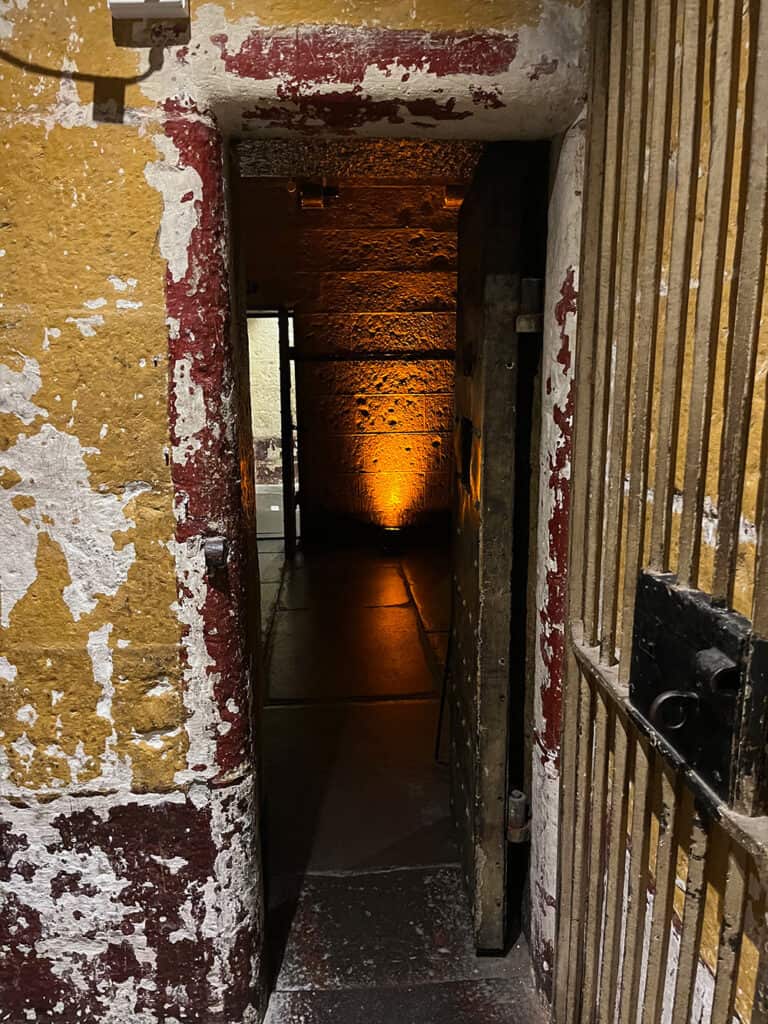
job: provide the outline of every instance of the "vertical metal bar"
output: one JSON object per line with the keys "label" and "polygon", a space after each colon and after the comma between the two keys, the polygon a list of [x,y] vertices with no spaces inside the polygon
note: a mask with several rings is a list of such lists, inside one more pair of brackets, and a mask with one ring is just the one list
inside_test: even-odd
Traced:
{"label": "vertical metal bar", "polygon": [[757,545],[752,614],[753,629],[759,637],[768,637],[768,468],[768,395],[768,386],[765,398],[765,410],[762,427],[761,464],[761,478],[759,482],[756,514],[757,534]]}
{"label": "vertical metal bar", "polygon": [[759,951],[759,960],[755,982],[754,997],[749,1024],[768,1024],[768,914],[764,905],[760,912],[760,920],[757,930],[757,947]]}
{"label": "vertical metal bar", "polygon": [[589,879],[586,922],[584,933],[584,969],[582,991],[581,1019],[586,1023],[593,1021],[597,994],[600,952],[600,938],[603,914],[604,876],[604,838],[606,833],[608,750],[608,711],[605,695],[598,690],[595,695],[596,709],[595,713],[592,782],[590,794],[589,843]]}
{"label": "vertical metal bar", "polygon": [[601,286],[597,268],[601,244],[601,218],[605,168],[605,146],[608,67],[602,55],[610,34],[610,6],[608,0],[598,0],[593,9],[592,32],[591,88],[589,106],[589,125],[585,174],[585,205],[580,258],[579,293],[583,298],[579,310],[576,352],[576,372],[578,400],[575,414],[571,478],[574,482],[570,517],[569,592],[569,613],[571,621],[581,621],[583,617],[583,596],[585,587],[584,556],[586,535],[588,458],[593,403],[589,395],[592,388],[596,314]]}
{"label": "vertical metal bar", "polygon": [[623,232],[619,268],[619,280],[611,404],[607,496],[602,550],[607,553],[601,579],[602,614],[601,631],[601,659],[609,663],[615,662],[619,590],[620,544],[623,517],[624,493],[624,463],[626,450],[630,361],[633,341],[635,278],[638,249],[638,226],[642,188],[643,144],[646,115],[646,82],[648,57],[647,34],[647,6],[645,0],[633,0],[631,44],[629,50],[631,65],[626,175],[623,186]]}
{"label": "vertical metal bar", "polygon": [[655,39],[649,131],[646,147],[646,185],[642,221],[643,225],[635,315],[631,411],[632,422],[629,491],[627,506],[627,534],[624,567],[624,590],[622,604],[622,624],[619,643],[621,650],[620,677],[622,681],[628,680],[631,643],[627,642],[631,635],[637,578],[642,558],[647,502],[648,448],[649,441],[656,327],[658,311],[667,171],[667,162],[662,156],[668,151],[670,128],[672,93],[671,85],[675,45],[675,0],[656,0],[653,4],[653,26]]}
{"label": "vertical metal bar", "polygon": [[576,834],[576,818],[580,731],[580,693],[582,686],[580,674],[569,640],[567,644],[565,688],[563,706],[563,729],[561,739],[560,813],[559,824],[557,938],[557,947],[555,955],[554,1016],[558,1024],[566,1024],[566,1002],[568,987],[571,922],[574,904],[575,850],[572,839]]}
{"label": "vertical metal bar", "polygon": [[690,1021],[696,977],[700,956],[700,947],[705,888],[705,872],[708,842],[708,832],[706,823],[695,809],[692,823],[688,856],[688,869],[685,900],[680,938],[680,948],[672,1011],[671,1024],[686,1024]]}
{"label": "vertical metal bar", "polygon": [[282,484],[283,490],[283,520],[285,555],[286,559],[293,558],[296,550],[295,491],[293,442],[293,423],[291,407],[291,375],[289,321],[287,309],[281,308],[278,315],[281,437]]}
{"label": "vertical metal bar", "polygon": [[[699,0],[685,0],[683,23],[683,50],[680,92],[680,121],[670,263],[670,274],[659,399],[650,547],[650,564],[657,569],[668,569],[672,520],[672,501],[674,496],[680,411],[680,392],[688,308],[695,213],[698,153],[701,121],[701,93],[703,66],[703,48],[706,42],[706,5]],[[709,239],[721,226],[719,217],[728,212],[728,196],[719,208],[711,176],[708,186],[712,192],[712,204],[708,204],[705,237]],[[725,172],[725,168],[713,167],[711,162],[710,173]],[[727,49],[727,42],[719,37],[719,49]],[[717,333],[717,316],[711,332],[713,338]],[[734,4],[734,0],[725,0],[721,7]],[[730,84],[730,68],[725,82]],[[722,84],[715,89],[722,92]]]}
{"label": "vertical metal bar", "polygon": [[711,140],[696,310],[680,536],[678,575],[682,586],[697,586],[714,382],[731,189],[733,141],[737,99],[741,13],[741,0],[721,0],[717,9],[717,42],[714,61],[711,119]]}
{"label": "vertical metal bar", "polygon": [[608,848],[606,852],[607,873],[605,903],[605,913],[598,1013],[597,1018],[598,1024],[614,1024],[619,961],[620,927],[624,904],[624,893],[623,882],[626,863],[627,846],[628,790],[628,731],[630,727],[624,715],[616,709],[614,713],[614,767],[610,808]]}
{"label": "vertical metal bar", "polygon": [[[713,584],[714,596],[732,603],[739,537],[741,504],[745,470],[766,264],[766,215],[768,201],[768,5],[759,4],[756,46],[754,57],[754,86],[750,119],[743,231],[738,259],[738,283],[721,452],[718,492],[718,511],[719,521]],[[734,61],[734,78],[738,79],[738,61]]]}
{"label": "vertical metal bar", "polygon": [[634,785],[629,873],[630,884],[625,943],[624,947],[619,1024],[634,1024],[637,1014],[647,899],[648,895],[648,863],[649,841],[648,815],[649,801],[649,751],[646,739],[638,736],[636,742],[634,770]]}
{"label": "vertical metal bar", "polygon": [[566,987],[566,1006],[564,1016],[558,1019],[564,1024],[573,1024],[578,1017],[581,994],[583,955],[583,924],[586,907],[586,863],[587,827],[588,823],[587,802],[582,796],[589,791],[591,784],[593,702],[592,688],[584,677],[580,675],[579,698],[579,739],[576,790],[576,810],[573,840],[575,846],[568,962],[568,975]]}
{"label": "vertical metal bar", "polygon": [[599,279],[601,283],[592,362],[591,427],[585,562],[583,612],[585,637],[590,645],[597,643],[598,598],[601,567],[606,438],[610,381],[611,339],[614,319],[616,260],[618,240],[618,211],[623,148],[625,71],[626,63],[624,48],[626,0],[611,0],[609,59],[608,106],[606,121],[605,159],[600,238]]}
{"label": "vertical metal bar", "polygon": [[677,844],[676,839],[677,809],[678,805],[674,769],[659,755],[654,755],[654,763],[658,768],[660,776],[660,805],[659,832],[654,875],[654,897],[645,990],[643,996],[642,1024],[658,1024],[662,1019],[664,994],[675,881]]}
{"label": "vertical metal bar", "polygon": [[721,911],[721,924],[717,960],[717,965],[711,1017],[712,1022],[732,1020],[736,985],[736,972],[743,925],[746,882],[745,854],[742,850],[731,844],[729,852],[724,894]]}

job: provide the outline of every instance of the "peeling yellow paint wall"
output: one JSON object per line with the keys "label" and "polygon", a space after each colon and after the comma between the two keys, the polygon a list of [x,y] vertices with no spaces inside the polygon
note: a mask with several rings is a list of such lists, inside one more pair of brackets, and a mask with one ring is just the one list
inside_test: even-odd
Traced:
{"label": "peeling yellow paint wall", "polygon": [[12,785],[43,792],[130,784],[136,790],[169,788],[185,754],[179,663],[180,624],[175,613],[175,566],[167,544],[175,534],[168,450],[167,354],[163,263],[155,242],[162,200],[144,179],[144,167],[156,154],[148,133],[124,126],[50,127],[21,122],[3,129],[3,188],[0,197],[0,288],[4,381],[1,427],[7,469],[2,481],[5,569],[2,602],[4,740]]}

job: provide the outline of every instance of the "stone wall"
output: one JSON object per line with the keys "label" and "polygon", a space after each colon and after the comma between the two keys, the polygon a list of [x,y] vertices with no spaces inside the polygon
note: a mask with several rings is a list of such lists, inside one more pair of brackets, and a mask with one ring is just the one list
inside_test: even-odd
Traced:
{"label": "stone wall", "polygon": [[256,484],[282,484],[281,425],[280,361],[277,318],[250,317],[248,321],[248,365],[254,457],[254,472]]}
{"label": "stone wall", "polygon": [[451,461],[450,432],[452,408],[457,211],[445,208],[443,186],[413,182],[379,188],[373,183],[340,184],[338,198],[329,201],[324,209],[300,209],[297,191],[288,191],[288,182],[249,180],[238,189],[237,216],[243,240],[250,306],[293,308],[297,367],[300,486],[304,527],[339,516],[394,527],[417,521],[448,508]]}

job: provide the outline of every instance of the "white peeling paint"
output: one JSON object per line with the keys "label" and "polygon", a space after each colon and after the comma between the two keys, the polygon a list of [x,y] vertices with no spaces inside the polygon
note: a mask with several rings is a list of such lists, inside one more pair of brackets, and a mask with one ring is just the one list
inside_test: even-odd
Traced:
{"label": "white peeling paint", "polygon": [[[89,980],[83,970],[88,961],[106,952],[110,943],[120,944],[127,940],[137,960],[151,969],[156,965],[156,954],[147,941],[143,922],[135,920],[128,941],[123,927],[133,908],[121,902],[121,893],[130,885],[128,880],[117,876],[105,852],[99,848],[68,850],[63,847],[61,834],[53,822],[61,810],[56,801],[47,807],[15,808],[14,813],[14,828],[26,837],[27,846],[10,857],[9,866],[12,870],[16,860],[23,860],[34,868],[34,874],[26,884],[19,884],[18,875],[14,880],[14,896],[40,920],[41,935],[34,946],[37,956],[49,959],[52,973],[67,980],[82,992],[89,992]],[[85,889],[74,893],[65,891],[55,899],[54,879],[63,873],[70,875],[81,874]],[[101,816],[113,801],[95,797],[89,804],[89,811]],[[0,892],[9,890],[9,883],[0,881]],[[9,1020],[0,1011],[0,1020]]]}
{"label": "white peeling paint", "polygon": [[186,727],[189,743],[187,754],[187,769],[177,772],[175,781],[180,784],[200,778],[201,773],[191,771],[194,765],[206,764],[208,776],[215,773],[216,736],[221,719],[214,697],[214,687],[219,677],[211,671],[215,667],[206,645],[203,611],[207,590],[205,558],[200,537],[182,543],[172,540],[168,546],[175,560],[177,578],[179,582],[179,597],[173,608],[185,630],[182,643],[185,655],[183,675],[183,697],[188,716]]}
{"label": "white peeling paint", "polygon": [[35,359],[23,356],[21,370],[16,370],[4,364],[0,364],[0,413],[13,415],[20,419],[23,424],[29,425],[38,417],[47,418],[48,412],[31,401],[33,395],[39,391],[42,383],[39,363]]}
{"label": "white peeling paint", "polygon": [[173,686],[167,678],[163,678],[148,690],[146,691],[145,696],[150,697],[158,697],[167,695],[169,693],[173,692],[174,688]]}
{"label": "white peeling paint", "polygon": [[130,277],[123,279],[115,275],[110,275],[107,280],[111,284],[115,291],[122,292],[135,289],[138,282],[136,278]]}
{"label": "white peeling paint", "polygon": [[177,440],[172,449],[174,462],[185,464],[202,445],[198,435],[206,426],[206,411],[203,388],[192,380],[192,361],[189,357],[176,360],[173,373],[173,400],[176,413],[175,431]]}
{"label": "white peeling paint", "polygon": [[[170,1022],[173,1016],[134,1012],[141,989],[158,992],[153,973],[158,965],[158,955],[130,887],[138,879],[130,875],[127,862],[96,842],[87,849],[67,841],[62,825],[70,808],[56,801],[12,809],[9,818],[14,833],[25,838],[16,850],[12,844],[7,864],[11,878],[0,878],[0,901],[11,895],[20,904],[18,914],[10,924],[12,934],[33,920],[39,923],[40,935],[36,942],[36,954],[50,961],[53,972],[80,993],[87,994],[99,1020],[111,1024],[157,1024],[159,1019]],[[151,860],[182,881],[177,909],[182,925],[169,935],[170,941],[213,939],[214,964],[205,981],[210,994],[209,1013],[214,1016],[233,980],[231,957],[244,930],[252,928],[260,933],[259,866],[255,841],[257,825],[254,781],[249,778],[223,788],[211,789],[196,782],[192,806],[210,812],[215,860],[209,877],[185,879],[189,861],[184,855],[185,836],[179,836],[180,852],[171,856],[151,855]],[[142,969],[142,978],[134,977],[93,990],[89,968],[95,958],[126,942]],[[178,807],[187,801],[184,793],[106,795],[89,797],[87,810],[97,821],[106,822],[111,812],[125,807],[146,808]],[[185,997],[182,979],[178,979],[182,990],[166,993],[172,1004]],[[61,879],[79,879],[75,892],[62,888]],[[0,1023],[17,1024],[4,1010],[0,1005]],[[13,871],[21,861],[28,865],[23,877]],[[201,925],[197,915],[202,904],[204,915]],[[249,1012],[243,1020],[257,1019]]]}
{"label": "white peeling paint", "polygon": [[[198,222],[198,205],[202,198],[202,180],[194,168],[180,166],[180,153],[173,141],[166,136],[157,134],[152,139],[162,159],[147,165],[144,174],[148,184],[162,194],[164,202],[159,238],[160,253],[166,261],[173,281],[180,281],[188,270],[188,250],[192,233]],[[182,197],[191,194],[193,200],[182,202]]]}
{"label": "white peeling paint", "polygon": [[46,351],[50,349],[50,338],[57,339],[61,336],[61,330],[55,327],[51,328],[46,327],[44,330],[44,335],[41,348]]}
{"label": "white peeling paint", "polygon": [[[135,549],[132,542],[117,548],[113,535],[129,531],[135,524],[124,513],[124,507],[134,495],[120,497],[112,493],[92,490],[85,458],[97,450],[82,446],[76,437],[46,424],[33,436],[20,435],[16,443],[0,456],[2,466],[18,473],[22,480],[12,488],[0,488],[0,529],[5,541],[0,551],[0,624],[7,627],[14,607],[22,599],[37,576],[36,561],[39,535],[46,534],[59,546],[66,559],[71,582],[64,588],[63,597],[75,621],[95,608],[100,596],[113,596],[126,580],[129,568],[135,560]],[[36,505],[20,514],[11,501],[16,494],[32,497]]]}
{"label": "white peeling paint", "polygon": [[100,314],[93,314],[88,316],[76,317],[67,317],[65,322],[75,324],[78,330],[83,337],[92,337],[96,336],[96,327],[100,326],[104,324],[104,317]]}
{"label": "white peeling paint", "polygon": [[0,679],[10,682],[13,682],[17,675],[17,669],[15,665],[11,664],[7,657],[3,655],[0,655]]}
{"label": "white peeling paint", "polygon": [[177,856],[170,858],[166,858],[156,855],[152,855],[151,859],[162,866],[167,867],[172,874],[177,874],[183,867],[187,866],[188,862],[185,858]]}
{"label": "white peeling paint", "polygon": [[19,738],[10,745],[23,765],[28,769],[32,763],[35,753],[35,747],[24,731]]}
{"label": "white peeling paint", "polygon": [[[246,928],[251,928],[256,924],[261,932],[260,902],[252,897],[261,874],[255,838],[258,833],[258,814],[255,781],[252,775],[236,788],[212,791],[212,836],[218,852],[212,877],[205,886],[206,911],[202,932],[213,941],[216,954],[215,966],[208,980],[215,994],[221,1002],[237,980],[232,973],[232,965],[235,939]],[[258,963],[254,960],[251,965],[251,979],[258,977]]]}
{"label": "white peeling paint", "polygon": [[19,721],[32,727],[39,716],[35,708],[31,704],[26,704],[19,708],[16,714],[16,719]]}
{"label": "white peeling paint", "polygon": [[86,647],[92,663],[94,680],[102,689],[102,694],[97,703],[96,712],[98,716],[112,722],[112,702],[114,695],[114,687],[112,683],[113,663],[111,650],[109,646],[109,637],[113,628],[112,623],[106,623],[98,629],[90,632]]}
{"label": "white peeling paint", "polygon": [[[585,50],[588,22],[585,5],[573,6],[554,0],[540,0],[538,23],[516,27],[517,53],[508,66],[491,77],[468,74],[437,75],[425,60],[416,67],[397,59],[385,68],[370,64],[361,81],[351,82],[301,80],[301,93],[333,97],[345,89],[358,102],[400,104],[397,117],[365,122],[353,130],[357,135],[447,138],[548,138],[565,129],[579,111],[586,91]],[[285,69],[263,80],[227,72],[220,47],[211,38],[226,36],[228,53],[237,53],[259,21],[254,15],[232,22],[220,2],[195,5],[191,27],[194,46],[185,47],[183,64],[176,59],[177,48],[170,48],[165,64],[140,84],[145,96],[161,105],[170,95],[192,98],[199,110],[214,111],[218,126],[226,135],[261,131],[265,125],[243,115],[257,107],[292,111],[292,102],[286,98],[296,87],[296,67],[286,54]],[[422,111],[413,114],[403,103],[428,99],[444,104],[450,99],[453,118],[437,120]],[[478,88],[496,97],[496,105],[475,101]],[[269,124],[271,135],[290,135],[291,129]],[[338,45],[346,45],[348,39],[342,26]],[[324,127],[319,115],[315,125],[308,119],[305,127]],[[542,59],[550,64],[548,73],[541,73]],[[430,50],[425,37],[424,53]]]}
{"label": "white peeling paint", "polygon": [[0,39],[12,39],[14,24],[10,16],[15,11],[22,10],[26,10],[28,5],[28,0],[0,0]]}

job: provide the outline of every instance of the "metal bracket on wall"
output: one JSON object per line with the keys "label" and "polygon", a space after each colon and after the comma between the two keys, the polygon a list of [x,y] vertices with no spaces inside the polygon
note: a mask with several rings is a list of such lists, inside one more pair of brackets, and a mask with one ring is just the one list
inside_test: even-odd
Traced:
{"label": "metal bracket on wall", "polygon": [[228,560],[228,542],[226,538],[218,536],[205,538],[203,542],[203,549],[206,565],[209,571],[216,571],[225,568]]}
{"label": "metal bracket on wall", "polygon": [[527,843],[530,839],[530,824],[528,812],[528,801],[526,795],[520,790],[512,789],[508,798],[507,821],[507,842],[514,844]]}

